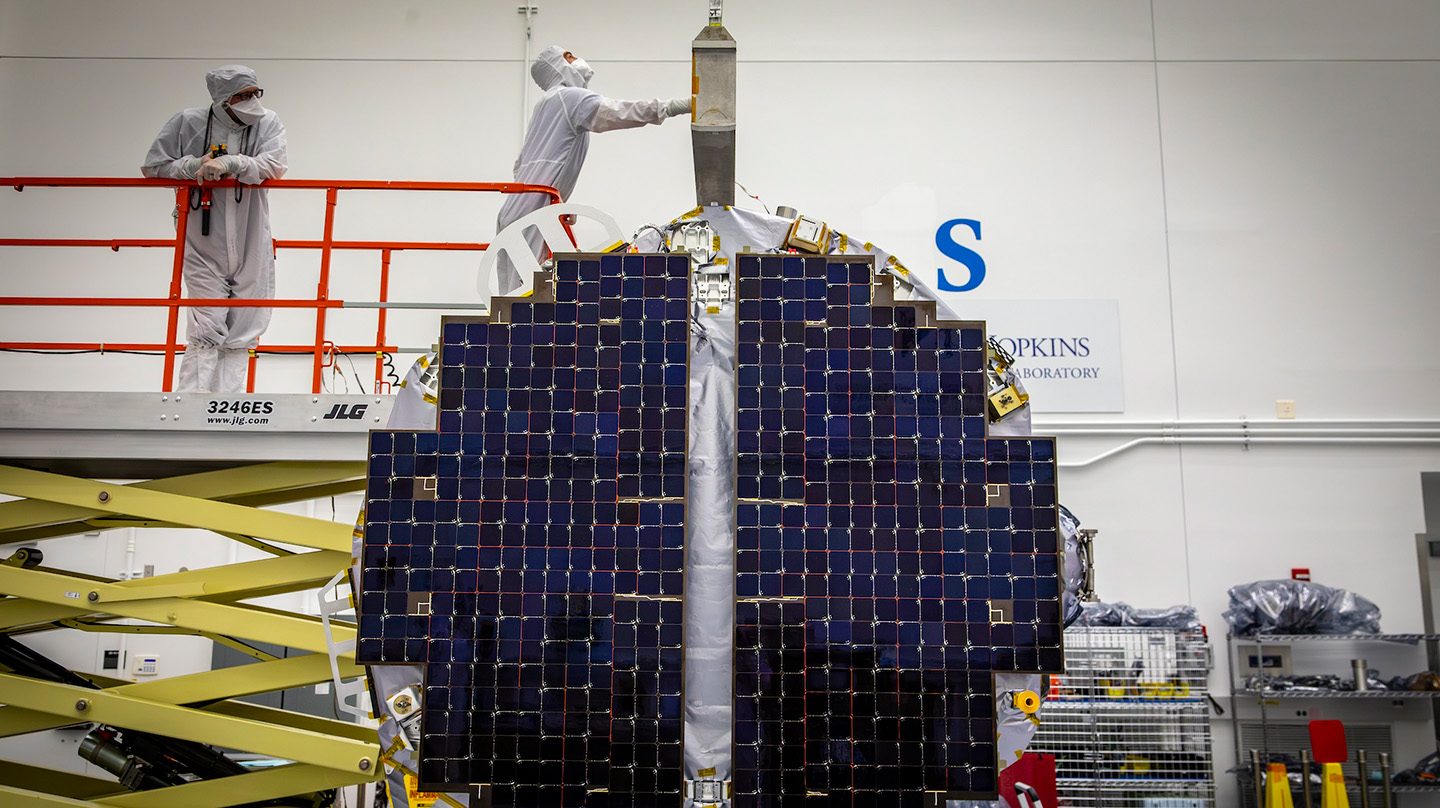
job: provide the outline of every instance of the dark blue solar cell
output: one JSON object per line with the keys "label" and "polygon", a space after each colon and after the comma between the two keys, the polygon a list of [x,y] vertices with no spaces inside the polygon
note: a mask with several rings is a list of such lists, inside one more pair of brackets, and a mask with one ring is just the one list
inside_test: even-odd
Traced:
{"label": "dark blue solar cell", "polygon": [[[995,794],[992,670],[1058,670],[1060,629],[1053,480],[1053,449],[1048,441],[986,438],[983,328],[921,328],[911,307],[871,307],[869,263],[818,258],[742,256],[737,263],[741,278],[785,278],[790,262],[804,262],[805,287],[781,282],[775,299],[747,299],[765,287],[740,285],[738,362],[740,438],[742,454],[737,470],[740,528],[737,570],[735,804],[780,805],[792,794],[843,792],[843,804],[924,805],[924,791],[943,791],[951,799]],[[804,697],[797,700],[793,746],[771,725],[785,708],[782,682],[754,677],[785,660],[788,647],[803,664]],[[768,378],[779,354],[805,376],[780,376],[785,386],[803,387],[795,420],[767,415],[775,408]],[[803,290],[811,323],[788,331],[766,315],[799,299]],[[804,498],[796,528],[780,503],[746,502],[756,497],[773,498]],[[798,597],[795,616],[763,611],[774,597]],[[992,600],[1010,601],[1009,622],[993,622]],[[804,640],[786,639],[787,627],[799,624]],[[937,726],[929,736],[905,727]],[[789,530],[797,531],[793,553],[786,545]],[[791,454],[798,461],[792,476],[785,470]],[[1008,506],[991,501],[1009,495]]]}
{"label": "dark blue solar cell", "polygon": [[[441,354],[470,368],[442,367],[440,433],[376,432],[372,438],[358,656],[368,663],[427,662],[421,750],[421,782],[430,787],[462,791],[471,783],[488,783],[493,805],[595,805],[598,793],[617,804],[656,805],[681,788],[683,505],[616,501],[623,496],[684,496],[688,342],[686,260],[606,255],[597,260],[558,262],[555,305],[542,301],[513,303],[508,323],[445,322]],[[635,298],[613,312],[620,324],[598,324],[608,298],[631,281],[640,284]],[[642,441],[625,451],[618,441],[633,434]],[[620,390],[634,391],[623,408]]]}

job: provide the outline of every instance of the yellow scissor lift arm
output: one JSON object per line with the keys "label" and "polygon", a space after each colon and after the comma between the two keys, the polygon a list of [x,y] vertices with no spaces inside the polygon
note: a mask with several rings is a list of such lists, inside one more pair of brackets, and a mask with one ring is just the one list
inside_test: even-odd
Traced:
{"label": "yellow scissor lift arm", "polygon": [[[229,645],[259,660],[252,664],[136,683],[81,672],[98,690],[25,676],[0,668],[0,738],[89,722],[294,761],[289,765],[155,789],[128,791],[116,782],[0,760],[0,805],[11,806],[85,806],[89,808],[211,808],[302,795],[378,779],[383,769],[374,729],[355,724],[241,702],[240,697],[331,682],[329,647],[355,638],[353,626],[332,623],[329,644],[320,617],[285,612],[244,602],[265,596],[318,588],[349,567],[353,526],[261,508],[363,490],[366,424],[355,424],[353,444],[337,452],[332,434],[325,454],[346,459],[257,462],[249,458],[187,474],[164,475],[165,462],[149,463],[153,478],[125,484],[21,467],[66,468],[66,463],[12,458],[0,464],[0,494],[19,498],[0,505],[0,564],[0,633],[13,636],[60,630],[197,635]],[[34,553],[12,552],[17,544],[118,527],[200,528],[268,552],[270,558],[120,581],[35,564]],[[250,642],[277,644],[311,653],[281,659],[253,647]],[[363,676],[352,655],[339,657],[341,678]],[[340,396],[310,402],[320,410]]]}

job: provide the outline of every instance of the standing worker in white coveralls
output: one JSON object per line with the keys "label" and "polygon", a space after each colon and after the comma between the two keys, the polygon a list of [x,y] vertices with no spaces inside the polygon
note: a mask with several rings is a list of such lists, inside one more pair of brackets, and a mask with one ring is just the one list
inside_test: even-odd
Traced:
{"label": "standing worker in white coveralls", "polygon": [[[284,176],[288,160],[285,128],[274,112],[263,108],[257,75],[246,66],[229,65],[209,71],[205,80],[213,103],[208,107],[185,109],[164,125],[147,156],[141,172],[147,177],[214,183],[208,217],[200,209],[200,189],[192,190],[185,242],[184,277],[187,298],[273,299],[274,295],[274,249],[270,230],[267,191],[244,186]],[[250,355],[268,326],[272,309],[260,307],[188,307],[186,349],[180,367],[177,392],[244,392]]]}
{"label": "standing worker in white coveralls", "polygon": [[[556,45],[543,50],[531,63],[531,76],[545,94],[535,106],[514,171],[514,179],[521,183],[556,187],[563,201],[570,199],[588,150],[589,134],[662,123],[668,118],[692,112],[692,99],[629,101],[610,99],[586,88],[594,72],[585,61]],[[545,207],[550,199],[544,194],[508,194],[497,218],[497,233],[522,216]],[[520,278],[513,264],[502,255],[497,263],[501,295],[519,288]],[[538,259],[542,257],[543,239],[532,229],[525,237]]]}

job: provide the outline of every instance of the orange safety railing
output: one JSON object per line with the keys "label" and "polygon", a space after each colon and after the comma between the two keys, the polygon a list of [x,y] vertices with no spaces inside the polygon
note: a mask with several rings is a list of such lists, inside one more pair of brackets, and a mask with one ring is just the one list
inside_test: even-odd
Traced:
{"label": "orange safety railing", "polygon": [[[382,181],[268,180],[257,186],[269,189],[326,190],[326,207],[321,240],[274,240],[275,249],[317,249],[321,251],[318,286],[315,299],[222,299],[182,297],[182,280],[190,193],[198,184],[167,179],[129,178],[0,178],[0,183],[22,191],[27,187],[116,188],[157,187],[175,188],[179,220],[174,239],[104,239],[0,238],[0,246],[49,247],[105,247],[110,249],[170,247],[175,251],[168,298],[117,297],[0,297],[0,306],[40,306],[163,307],[169,309],[165,343],[0,342],[0,350],[65,350],[164,351],[163,391],[171,392],[176,354],[183,345],[177,342],[180,309],[193,306],[220,307],[314,308],[316,313],[314,345],[264,345],[268,353],[313,353],[312,393],[319,393],[327,355],[374,351],[376,358],[376,392],[380,391],[384,375],[384,354],[397,348],[386,344],[389,268],[394,250],[484,251],[489,243],[336,240],[333,235],[338,196],[340,190],[380,190],[519,193],[541,193],[550,197],[552,205],[561,201],[558,191],[547,186],[512,183],[474,183]],[[378,309],[375,345],[335,345],[325,340],[327,310],[346,307],[345,301],[329,298],[331,254],[336,250],[374,250],[380,253],[379,302],[358,307]],[[248,391],[253,392],[256,373],[256,354],[251,353]],[[233,187],[233,182],[206,187]]]}

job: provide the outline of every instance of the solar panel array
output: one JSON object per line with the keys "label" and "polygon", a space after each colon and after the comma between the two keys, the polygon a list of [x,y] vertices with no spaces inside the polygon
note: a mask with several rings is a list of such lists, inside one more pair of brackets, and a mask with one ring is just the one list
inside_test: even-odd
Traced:
{"label": "solar panel array", "polygon": [[682,785],[682,662],[689,324],[688,258],[681,256],[610,255],[557,262],[553,302],[528,299],[511,303],[506,323],[447,319],[442,328],[439,431],[372,433],[357,656],[362,663],[420,663],[425,673],[419,771],[422,787],[454,791],[485,783],[483,794],[494,806],[675,805]]}
{"label": "solar panel array", "polygon": [[875,287],[871,263],[790,256],[741,256],[738,262],[738,502],[734,781],[737,806],[828,805],[925,805],[996,792],[993,671],[1060,671],[1062,630],[1053,442],[1045,439],[987,439],[984,326],[922,327],[912,306],[871,305]]}
{"label": "solar panel array", "polygon": [[[736,806],[916,806],[995,791],[994,671],[1057,671],[1061,663],[1061,613],[1053,442],[1045,439],[987,439],[984,326],[933,327],[913,307],[889,305],[868,261],[742,254],[737,261],[737,506],[734,794]],[[557,261],[553,299],[511,301],[494,322],[447,319],[442,329],[440,406],[437,432],[373,432],[359,608],[359,662],[425,666],[419,778],[424,788],[459,791],[479,783],[486,802],[502,806],[675,806],[682,788],[684,563],[689,326],[688,256],[605,255]]]}

